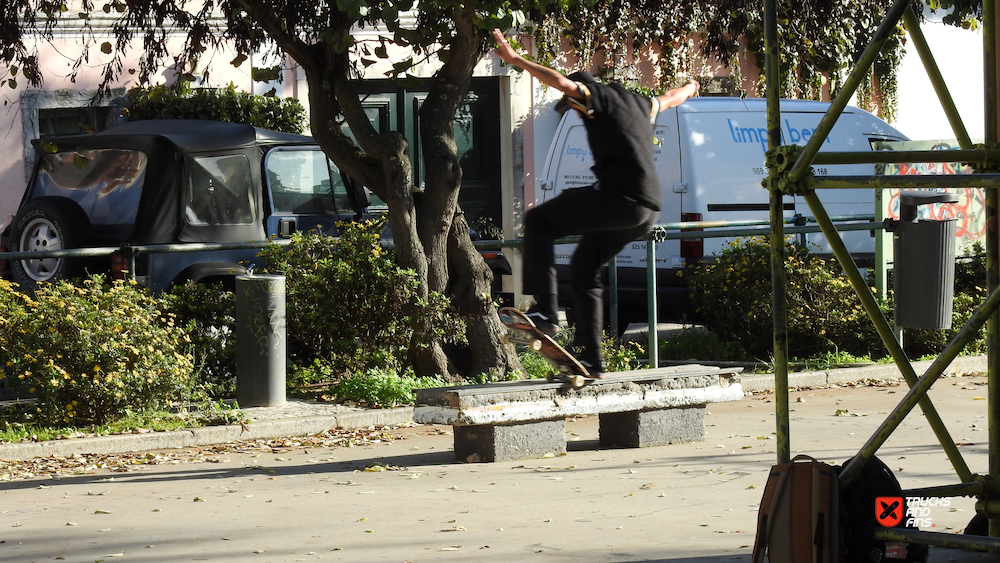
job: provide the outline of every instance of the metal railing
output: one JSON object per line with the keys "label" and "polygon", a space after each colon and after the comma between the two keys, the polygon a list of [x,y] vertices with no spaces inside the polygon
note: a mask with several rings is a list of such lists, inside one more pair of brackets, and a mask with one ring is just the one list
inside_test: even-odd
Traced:
{"label": "metal railing", "polygon": [[[656,268],[650,266],[656,264],[655,253],[656,242],[713,238],[727,238],[751,236],[767,236],[771,233],[769,220],[745,220],[741,221],[717,221],[675,222],[656,225],[645,239],[638,239],[646,242],[647,298],[647,344],[650,366],[659,366],[657,336],[658,319]],[[837,223],[838,231],[869,231],[884,230],[884,223],[875,221],[874,214],[831,217]],[[784,220],[789,226],[784,229],[785,234],[803,235],[822,232],[815,218],[808,216],[796,215]],[[619,321],[617,265],[614,259],[609,265],[609,282],[610,324],[617,329]],[[473,245],[482,250],[500,250],[504,248],[519,248],[524,244],[522,239],[505,240],[477,241]],[[556,244],[567,244],[579,242],[581,236],[572,236],[555,240]],[[876,255],[876,268],[885,268],[885,261]]]}
{"label": "metal railing", "polygon": [[[656,243],[671,240],[682,240],[755,236],[768,236],[770,232],[769,220],[743,220],[739,221],[695,221],[657,224],[644,240],[646,244],[648,349],[649,365],[658,366],[658,327],[656,266]],[[98,257],[118,254],[124,256],[127,262],[126,271],[134,277],[136,257],[147,254],[192,252],[265,248],[273,244],[287,245],[291,240],[277,238],[269,240],[232,243],[189,243],[142,245],[122,245],[118,247],[97,247],[41,251],[3,252],[0,259],[7,261],[53,258]],[[830,218],[838,224],[838,231],[872,231],[884,229],[883,223],[874,221],[874,215],[851,215]],[[802,235],[822,232],[814,217],[796,215],[786,219],[784,233]],[[617,265],[614,259],[609,265],[609,278],[610,324],[617,329],[619,320]],[[477,241],[472,244],[481,250],[498,250],[523,247],[523,239]],[[570,244],[580,241],[579,235],[558,239],[555,244]],[[876,258],[876,264],[884,268],[884,261]],[[395,247],[390,243],[383,246],[390,250]]]}

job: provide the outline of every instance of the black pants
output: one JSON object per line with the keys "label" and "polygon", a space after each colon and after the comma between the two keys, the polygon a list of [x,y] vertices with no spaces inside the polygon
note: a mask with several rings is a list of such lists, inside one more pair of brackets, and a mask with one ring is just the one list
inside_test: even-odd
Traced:
{"label": "black pants", "polygon": [[570,265],[572,300],[577,324],[574,345],[599,350],[603,326],[603,287],[600,276],[600,268],[630,243],[645,236],[656,223],[659,213],[613,192],[601,191],[592,187],[566,189],[559,196],[528,211],[525,217],[523,280],[523,293],[535,295],[556,295],[558,290],[554,262],[554,239],[572,235],[582,235],[582,239],[573,254]]}

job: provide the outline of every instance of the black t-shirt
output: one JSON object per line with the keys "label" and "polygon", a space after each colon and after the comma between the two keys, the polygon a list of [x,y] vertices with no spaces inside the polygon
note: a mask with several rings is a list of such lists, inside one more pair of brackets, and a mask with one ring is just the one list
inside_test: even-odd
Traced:
{"label": "black t-shirt", "polygon": [[588,82],[585,86],[590,93],[589,106],[592,110],[584,122],[595,161],[592,169],[600,183],[600,189],[614,190],[656,211],[660,211],[661,195],[660,188],[654,165],[654,134],[652,124],[654,102],[650,98],[629,92],[617,84],[605,85]]}

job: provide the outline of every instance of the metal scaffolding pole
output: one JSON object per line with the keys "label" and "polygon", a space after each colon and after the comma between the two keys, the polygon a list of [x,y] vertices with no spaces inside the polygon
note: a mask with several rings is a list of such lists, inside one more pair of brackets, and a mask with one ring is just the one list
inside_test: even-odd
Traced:
{"label": "metal scaffolding pole", "polygon": [[[917,385],[918,378],[910,362],[868,288],[850,253],[838,235],[836,228],[828,216],[817,195],[813,193],[804,196],[806,201],[828,241],[835,256],[844,270],[861,301],[862,305],[875,327],[900,371],[911,388]],[[973,480],[972,474],[958,450],[956,445],[929,398],[924,395],[919,398],[919,404],[927,420],[962,481],[967,482]],[[862,467],[875,453],[876,448],[862,449],[862,456],[855,456],[845,467],[841,475],[842,486],[846,486]]]}
{"label": "metal scaffolding pole", "polygon": [[903,14],[904,27],[909,34],[912,43],[920,58],[952,128],[962,149],[970,149],[973,145],[968,133],[961,119],[960,115],[928,46],[911,5]]}
{"label": "metal scaffolding pole", "polygon": [[[773,181],[769,185],[772,300],[776,415],[777,463],[786,463],[791,460],[788,390],[787,319],[784,259],[783,194]],[[767,110],[768,148],[772,151],[781,145],[780,114],[780,59],[778,47],[777,12],[775,0],[765,0],[765,71]],[[769,179],[776,178],[779,173],[774,163],[768,163]]]}
{"label": "metal scaffolding pole", "polygon": [[[987,322],[988,372],[988,433],[989,443],[988,466],[988,482],[995,484],[1000,477],[1000,415],[997,411],[1000,407],[1000,344],[1000,313],[994,312]],[[984,99],[985,141],[986,147],[995,147],[999,137],[998,130],[997,87],[998,65],[996,36],[997,16],[994,0],[983,0],[984,47]],[[998,200],[997,189],[986,189],[986,280],[988,292],[994,293],[998,286],[998,252],[1000,248],[998,244],[997,222]],[[988,532],[992,538],[1000,537],[1000,515],[987,509],[996,499],[996,491],[989,487],[979,498],[989,519]],[[996,166],[990,166],[992,172]]]}
{"label": "metal scaffolding pole", "polygon": [[888,38],[895,33],[895,27],[910,4],[910,0],[895,0],[881,24],[845,82],[844,86],[836,97],[802,152],[788,174],[788,181],[793,184],[802,180],[810,170],[810,164],[833,128],[837,120],[862,81],[868,78],[868,71],[881,52]]}

